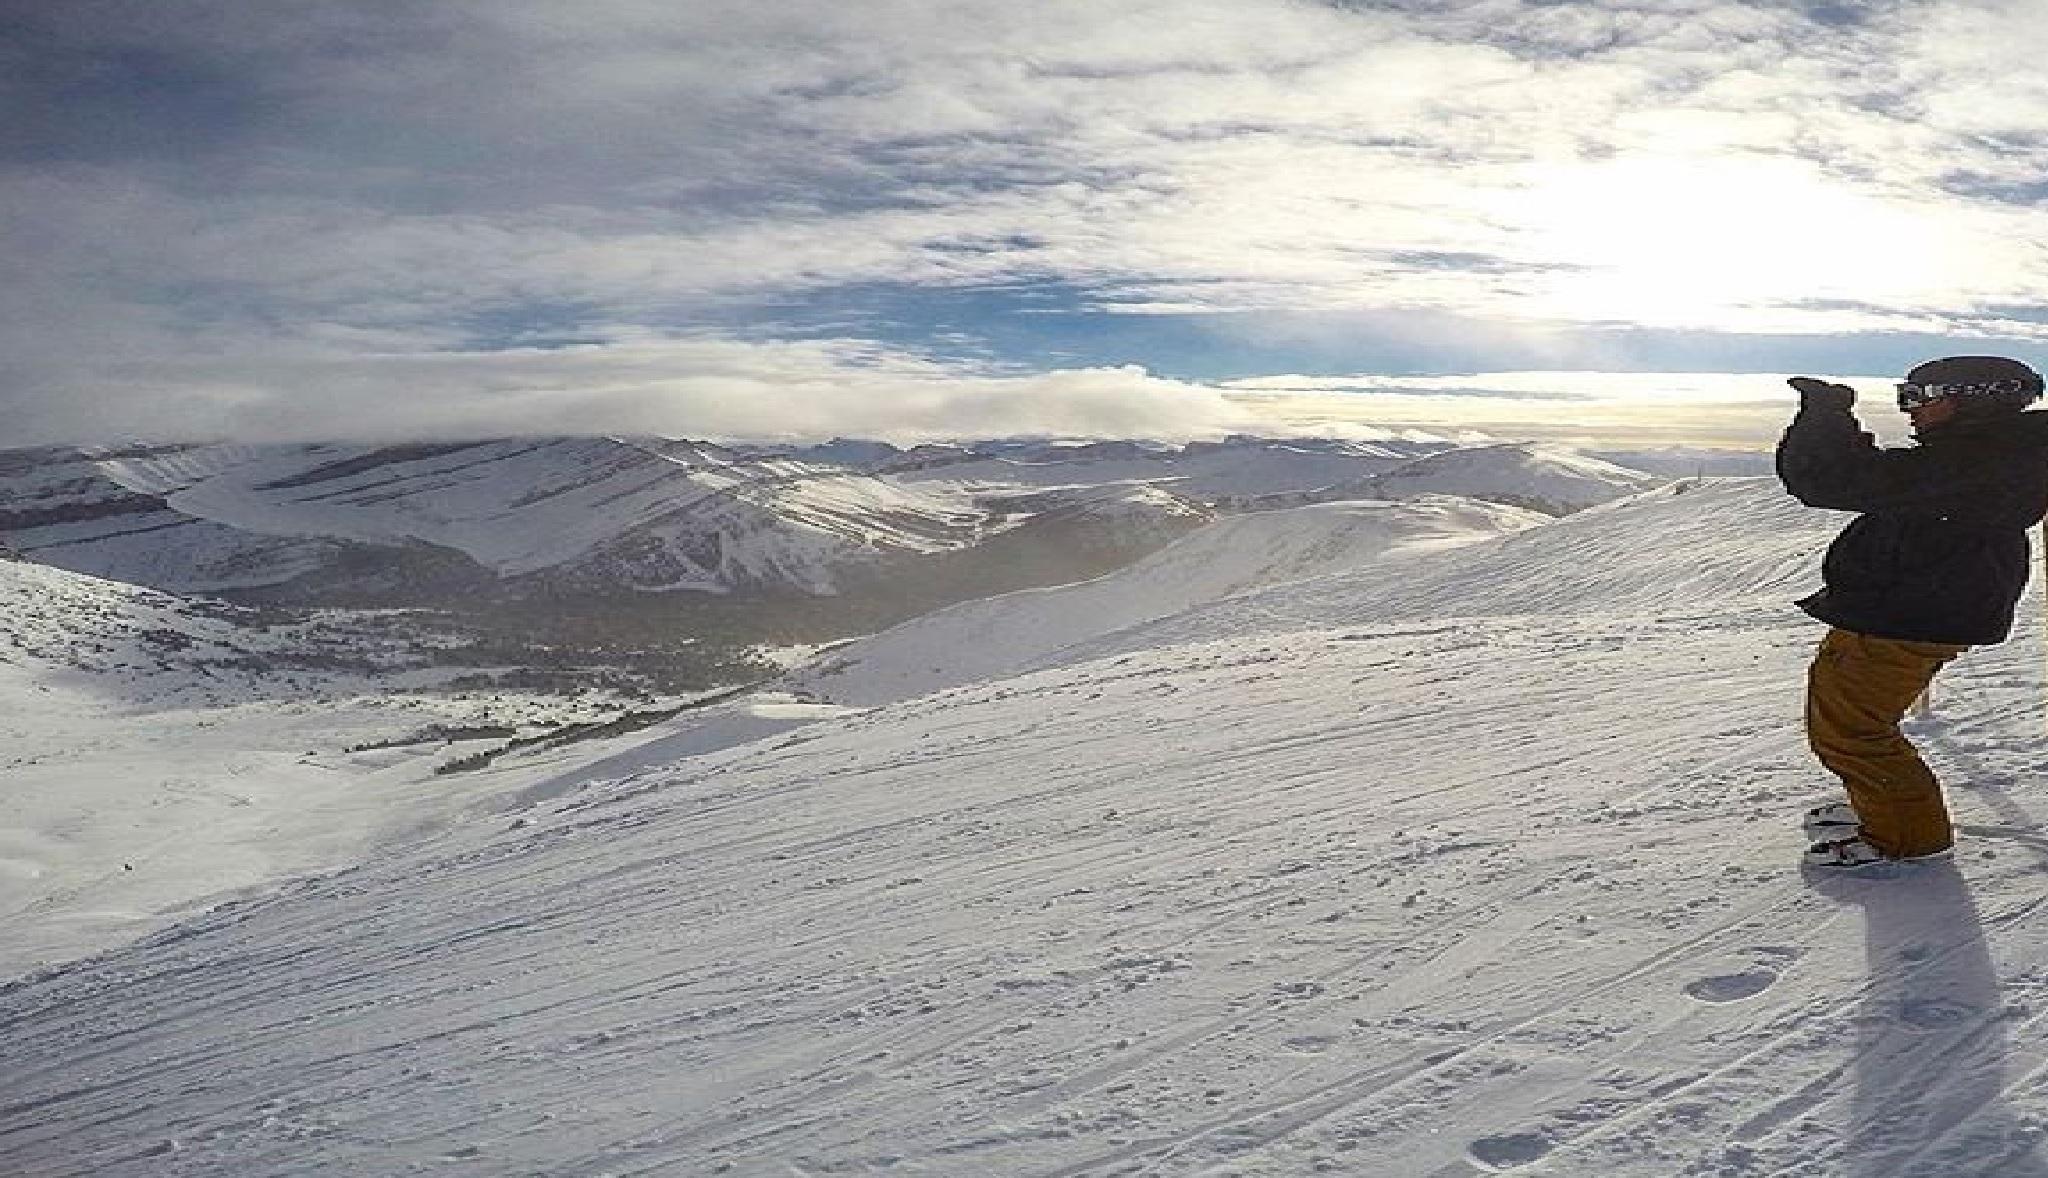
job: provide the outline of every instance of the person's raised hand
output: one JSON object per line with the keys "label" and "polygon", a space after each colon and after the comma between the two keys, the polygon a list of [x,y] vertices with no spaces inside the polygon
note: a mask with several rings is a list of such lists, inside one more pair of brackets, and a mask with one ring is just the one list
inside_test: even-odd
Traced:
{"label": "person's raised hand", "polygon": [[1828,409],[1849,409],[1854,405],[1856,397],[1855,390],[1849,386],[1810,377],[1797,376],[1789,378],[1787,383],[1801,395],[1802,407]]}

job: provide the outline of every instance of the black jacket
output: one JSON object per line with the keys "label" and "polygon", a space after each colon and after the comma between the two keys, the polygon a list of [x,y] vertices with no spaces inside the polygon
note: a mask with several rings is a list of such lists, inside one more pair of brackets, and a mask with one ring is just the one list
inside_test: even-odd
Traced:
{"label": "black jacket", "polygon": [[2048,513],[2048,412],[2009,413],[1990,419],[1956,419],[1921,436],[1912,448],[1879,448],[1846,407],[1808,405],[1800,410],[1777,448],[1777,473],[1790,493],[1809,506],[1861,513],[1829,547],[1823,565],[1824,590],[1797,603],[1810,614],[1831,625],[1865,635],[1976,646],[2003,641],[2010,634],[2015,606],[2029,576],[2028,530]]}

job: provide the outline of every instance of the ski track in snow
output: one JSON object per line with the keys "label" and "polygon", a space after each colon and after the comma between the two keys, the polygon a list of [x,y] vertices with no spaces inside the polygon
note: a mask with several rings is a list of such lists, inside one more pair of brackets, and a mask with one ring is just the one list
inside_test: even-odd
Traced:
{"label": "ski track in snow", "polygon": [[[2039,1143],[2048,1124],[2048,803],[2042,799],[2037,598],[2015,643],[1970,654],[1944,675],[1935,717],[1917,728],[1965,827],[1956,860],[1840,875],[1801,874],[1799,811],[1831,792],[1804,750],[1797,720],[1803,668],[1820,630],[1783,605],[1793,584],[1755,573],[1840,523],[1816,512],[1791,536],[1742,487],[1697,497],[1701,528],[1641,562],[1657,578],[1690,562],[1713,593],[1684,603],[1685,584],[1629,587],[1549,611],[1456,617],[1458,604],[1500,602],[1513,575],[1556,581],[1605,551],[1634,510],[1665,519],[1678,505],[1651,502],[1416,561],[1453,572],[1392,587],[1330,579],[1235,600],[1153,646],[1127,635],[1076,661],[742,740],[664,734],[675,763],[633,754],[526,784],[533,808],[203,913],[133,945],[0,987],[0,1171],[30,1175],[316,1175],[320,1174],[1246,1176],[1757,1178],[2048,1177]],[[1402,595],[1420,583],[1448,596],[1461,577],[1480,590],[1427,618]]]}

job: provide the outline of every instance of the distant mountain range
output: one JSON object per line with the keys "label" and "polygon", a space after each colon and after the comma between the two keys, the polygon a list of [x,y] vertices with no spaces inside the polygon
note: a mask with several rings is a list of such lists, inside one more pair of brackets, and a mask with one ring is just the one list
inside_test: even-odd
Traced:
{"label": "distant mountain range", "polygon": [[[731,674],[751,644],[813,642],[869,632],[965,600],[1089,579],[1124,567],[1217,518],[1318,504],[1454,495],[1561,516],[1660,486],[1669,478],[1553,446],[1237,437],[1213,443],[995,441],[907,448],[851,439],[804,447],[730,446],[666,438],[560,437],[401,445],[321,444],[56,447],[0,452],[0,549],[46,566],[158,590],[258,605],[423,608],[454,616],[466,643],[501,652],[504,665],[568,666],[571,650],[606,651],[601,663],[688,667],[679,684]],[[1699,453],[1664,452],[1665,465],[1702,464]]]}
{"label": "distant mountain range", "polygon": [[383,447],[336,445],[151,447],[120,450],[64,449],[0,453],[0,536],[30,560],[173,591],[320,601],[418,600],[483,589],[513,593],[599,589],[727,591],[757,586],[832,593],[848,566],[893,556],[930,554],[970,545],[986,532],[986,514],[963,496],[930,491],[841,467],[736,453],[704,444],[647,439],[565,438]]}
{"label": "distant mountain range", "polygon": [[[0,451],[0,549],[42,566],[176,594],[261,606],[411,609],[409,616],[358,615],[417,666],[441,659],[503,685],[568,688],[608,682],[629,690],[688,690],[758,677],[754,648],[864,635],[956,603],[1025,589],[1082,582],[1126,567],[1214,520],[1323,503],[1382,502],[1448,495],[1560,516],[1645,491],[1668,479],[1553,446],[1237,438],[1215,443],[996,441],[908,448],[852,439],[805,447],[731,446],[663,438],[562,437],[402,445],[169,445]],[[1207,574],[1185,569],[1195,580],[1164,598],[1209,594]]]}
{"label": "distant mountain range", "polygon": [[[1099,559],[1057,573],[1101,571],[1102,557],[1125,562],[1208,520],[1215,502],[1345,484],[1445,448],[1440,444],[1271,441],[1251,438],[1182,447],[1007,442],[901,449],[878,442],[840,442],[805,448],[724,447],[682,440],[607,437],[526,439],[407,445],[170,445],[121,448],[48,448],[0,452],[0,541],[35,562],[178,593],[315,604],[414,604],[479,593],[496,599],[654,593],[830,595],[873,591],[918,568],[957,581],[978,552],[997,564],[1027,549],[1040,564],[1051,550],[1093,551]],[[964,579],[1014,589],[1008,578],[981,574]]]}

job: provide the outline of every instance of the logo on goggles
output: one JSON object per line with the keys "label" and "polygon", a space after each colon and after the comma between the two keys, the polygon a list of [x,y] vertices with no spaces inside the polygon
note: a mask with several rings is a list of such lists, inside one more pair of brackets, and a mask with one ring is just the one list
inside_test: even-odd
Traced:
{"label": "logo on goggles", "polygon": [[1898,408],[1903,411],[1951,397],[1967,397],[1997,395],[2011,393],[2026,393],[2038,396],[2042,389],[2038,382],[2020,379],[2005,379],[1996,381],[1962,384],[1919,384],[1907,382],[1896,384]]}

